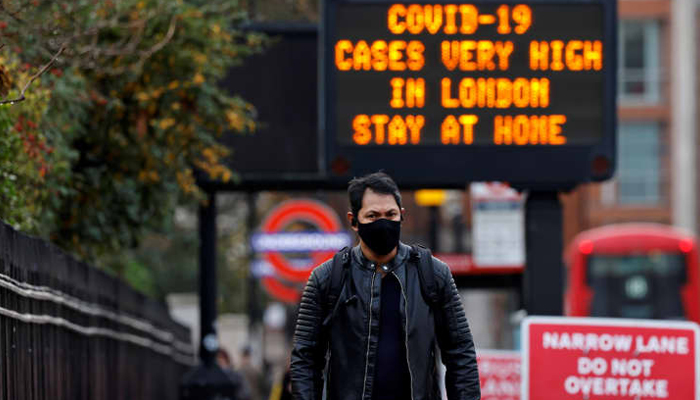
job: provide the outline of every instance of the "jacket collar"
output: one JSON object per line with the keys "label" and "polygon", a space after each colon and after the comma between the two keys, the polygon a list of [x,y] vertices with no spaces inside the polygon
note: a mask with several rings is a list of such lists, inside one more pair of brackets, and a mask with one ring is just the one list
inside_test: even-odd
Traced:
{"label": "jacket collar", "polygon": [[[401,242],[399,242],[397,254],[393,259],[386,263],[387,269],[386,267],[385,272],[391,272],[403,265],[410,255],[411,247]],[[363,269],[375,271],[376,267],[375,263],[367,259],[363,253],[359,244],[352,249],[352,261]]]}

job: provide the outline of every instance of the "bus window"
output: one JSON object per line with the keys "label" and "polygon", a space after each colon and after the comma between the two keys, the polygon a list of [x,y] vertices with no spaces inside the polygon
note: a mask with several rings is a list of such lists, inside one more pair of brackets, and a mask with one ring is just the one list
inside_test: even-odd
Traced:
{"label": "bus window", "polygon": [[679,253],[652,252],[647,254],[613,255],[592,254],[588,259],[587,274],[588,285],[593,293],[590,316],[629,318],[658,319],[685,319],[685,313],[681,296],[681,290],[686,281],[685,256]]}

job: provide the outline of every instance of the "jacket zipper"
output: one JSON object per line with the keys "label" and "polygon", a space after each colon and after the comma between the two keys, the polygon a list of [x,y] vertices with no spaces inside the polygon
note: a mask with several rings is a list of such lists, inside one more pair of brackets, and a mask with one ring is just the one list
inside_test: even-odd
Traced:
{"label": "jacket zipper", "polygon": [[405,344],[407,365],[409,372],[410,382],[411,396],[411,400],[415,399],[414,398],[413,375],[411,369],[409,353],[408,332],[408,316],[407,309],[408,305],[407,298],[403,285],[397,274],[395,272],[391,272],[394,276],[399,282],[404,299],[404,303],[405,327]]}
{"label": "jacket zipper", "polygon": [[369,362],[369,355],[371,339],[371,334],[372,312],[373,294],[373,290],[376,274],[375,270],[372,276],[371,292],[369,306],[369,318],[367,344],[366,360],[364,377],[363,386],[363,391],[361,400],[364,400],[365,396]]}

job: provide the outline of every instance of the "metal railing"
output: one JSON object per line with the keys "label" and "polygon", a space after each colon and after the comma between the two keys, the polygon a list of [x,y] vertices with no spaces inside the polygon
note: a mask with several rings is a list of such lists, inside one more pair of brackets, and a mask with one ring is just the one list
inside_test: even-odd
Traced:
{"label": "metal railing", "polygon": [[80,262],[43,240],[26,236],[0,221],[0,400],[31,400],[40,399],[67,400],[178,399],[178,384],[183,374],[195,363],[188,329],[172,320],[164,304],[146,297],[105,272]]}

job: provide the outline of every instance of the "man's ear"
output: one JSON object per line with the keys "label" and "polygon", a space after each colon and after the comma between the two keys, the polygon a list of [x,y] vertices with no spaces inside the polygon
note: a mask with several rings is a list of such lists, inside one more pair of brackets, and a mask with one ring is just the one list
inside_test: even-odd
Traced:
{"label": "man's ear", "polygon": [[405,208],[401,208],[400,213],[401,211],[401,222],[403,222],[405,220],[406,212]]}
{"label": "man's ear", "polygon": [[354,231],[357,231],[358,230],[357,225],[357,221],[352,212],[348,212],[346,216],[349,223],[351,227]]}

